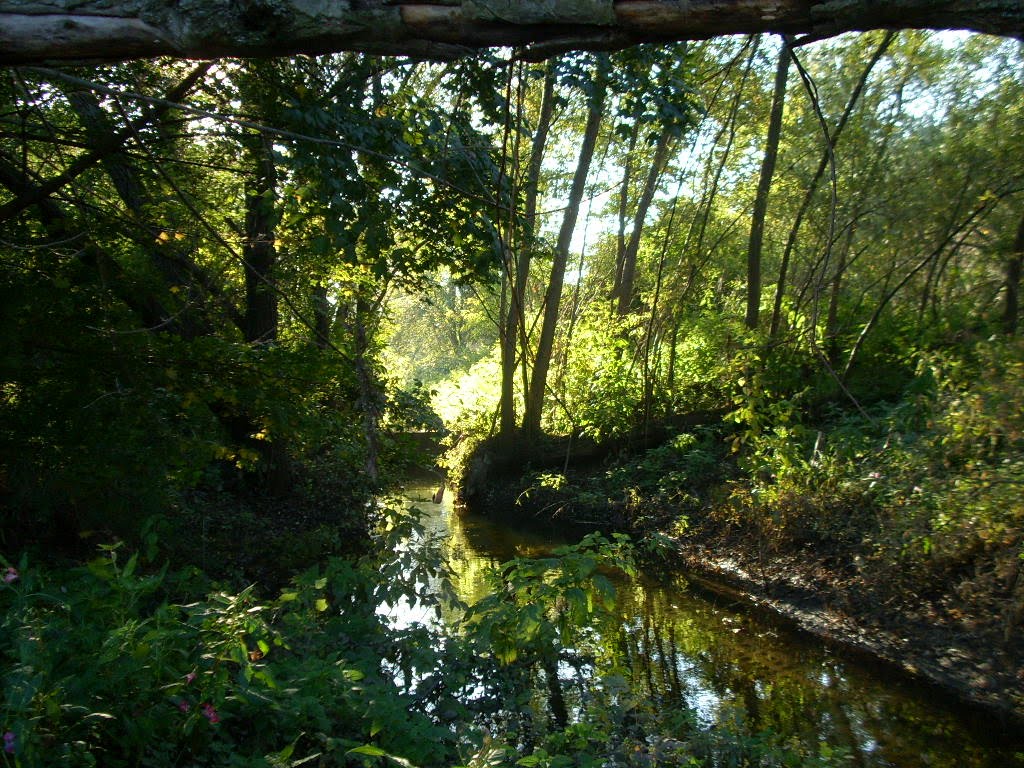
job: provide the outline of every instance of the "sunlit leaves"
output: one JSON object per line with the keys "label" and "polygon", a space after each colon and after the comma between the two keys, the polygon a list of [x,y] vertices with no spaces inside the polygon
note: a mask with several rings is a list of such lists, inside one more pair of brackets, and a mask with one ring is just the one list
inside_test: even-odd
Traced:
{"label": "sunlit leaves", "polygon": [[495,568],[489,577],[494,591],[470,607],[463,620],[463,630],[485,653],[492,653],[500,663],[509,664],[517,660],[532,663],[556,659],[561,650],[570,648],[583,639],[586,630],[594,621],[615,616],[615,588],[602,569],[633,571],[633,567],[627,539],[621,535],[609,540],[597,534],[590,534],[577,545],[557,549],[550,558],[517,559]]}

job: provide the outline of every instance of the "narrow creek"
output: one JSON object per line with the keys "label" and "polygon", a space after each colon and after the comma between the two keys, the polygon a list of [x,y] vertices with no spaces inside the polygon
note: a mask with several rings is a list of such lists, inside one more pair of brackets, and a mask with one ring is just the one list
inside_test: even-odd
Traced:
{"label": "narrow creek", "polygon": [[[609,643],[619,648],[634,696],[661,711],[686,710],[705,728],[716,728],[716,723],[742,720],[755,731],[770,729],[788,740],[812,747],[843,748],[851,754],[851,765],[869,767],[989,768],[1024,765],[1024,736],[992,717],[964,709],[934,690],[907,681],[880,668],[832,652],[821,643],[690,589],[683,575],[665,581],[642,577],[617,582],[618,606],[623,622]],[[441,541],[453,572],[453,585],[463,600],[472,604],[487,588],[482,576],[489,567],[516,557],[540,556],[570,541],[558,532],[516,527],[481,516],[455,514],[448,493],[440,505],[431,501],[435,488],[412,484],[404,490],[409,503],[422,511],[427,534]]]}

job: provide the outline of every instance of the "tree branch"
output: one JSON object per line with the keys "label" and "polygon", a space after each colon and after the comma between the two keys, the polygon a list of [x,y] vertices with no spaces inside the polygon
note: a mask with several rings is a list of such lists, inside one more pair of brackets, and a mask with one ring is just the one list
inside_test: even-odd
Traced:
{"label": "tree branch", "polygon": [[568,49],[617,49],[639,43],[708,38],[728,34],[771,32],[818,39],[843,32],[902,28],[963,29],[1024,39],[1024,5],[1017,0],[823,0],[555,0],[541,4],[532,0],[473,0],[322,2],[315,0],[231,0],[186,4],[171,0],[74,0],[0,0],[0,66],[58,61],[114,61],[165,55],[190,58],[247,57],[351,51],[432,59],[454,59],[484,48],[503,46],[524,48],[523,57],[540,58]]}

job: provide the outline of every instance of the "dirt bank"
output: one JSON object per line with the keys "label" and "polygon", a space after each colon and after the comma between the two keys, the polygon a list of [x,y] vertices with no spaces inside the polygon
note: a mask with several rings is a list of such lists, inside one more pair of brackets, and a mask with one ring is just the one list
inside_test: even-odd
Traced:
{"label": "dirt bank", "polygon": [[758,557],[750,556],[750,542],[719,536],[681,542],[677,553],[680,564],[694,587],[773,617],[814,636],[842,652],[879,663],[888,670],[936,687],[938,691],[964,704],[995,715],[1002,727],[1024,733],[1024,648],[1019,636],[1006,641],[1001,617],[971,613],[961,601],[934,596],[876,600],[878,592],[866,579],[858,578],[809,551]]}

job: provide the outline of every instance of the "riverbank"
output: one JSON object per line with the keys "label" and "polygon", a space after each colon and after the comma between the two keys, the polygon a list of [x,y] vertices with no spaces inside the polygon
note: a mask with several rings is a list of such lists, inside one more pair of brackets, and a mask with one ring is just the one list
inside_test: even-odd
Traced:
{"label": "riverbank", "polygon": [[[855,477],[805,464],[802,492],[772,476],[770,489],[742,473],[721,431],[681,436],[657,448],[611,463],[560,471],[509,472],[512,462],[476,457],[472,511],[506,510],[507,514],[566,527],[581,526],[629,532],[654,571],[681,569],[696,587],[775,618],[815,636],[844,653],[870,659],[903,676],[929,684],[942,694],[992,717],[1008,732],[1024,733],[1024,640],[1020,631],[1022,582],[1019,531],[1011,525],[969,528],[970,518],[951,532],[922,522],[923,480],[914,476],[895,477],[890,467],[860,468]],[[931,481],[929,502],[944,498],[945,487]],[[948,476],[943,482],[953,489],[963,482],[963,476]],[[884,495],[878,491],[884,470],[889,472]],[[889,492],[895,486],[910,488],[897,497]]]}
{"label": "riverbank", "polygon": [[692,586],[778,620],[810,634],[843,653],[881,664],[885,669],[934,687],[939,695],[947,696],[984,714],[994,715],[1001,727],[1024,734],[1024,660],[1019,637],[1005,643],[1002,622],[972,606],[947,596],[908,595],[906,599],[878,599],[878,586],[809,551],[751,557],[749,543],[723,536],[709,536],[680,541],[676,555]]}

